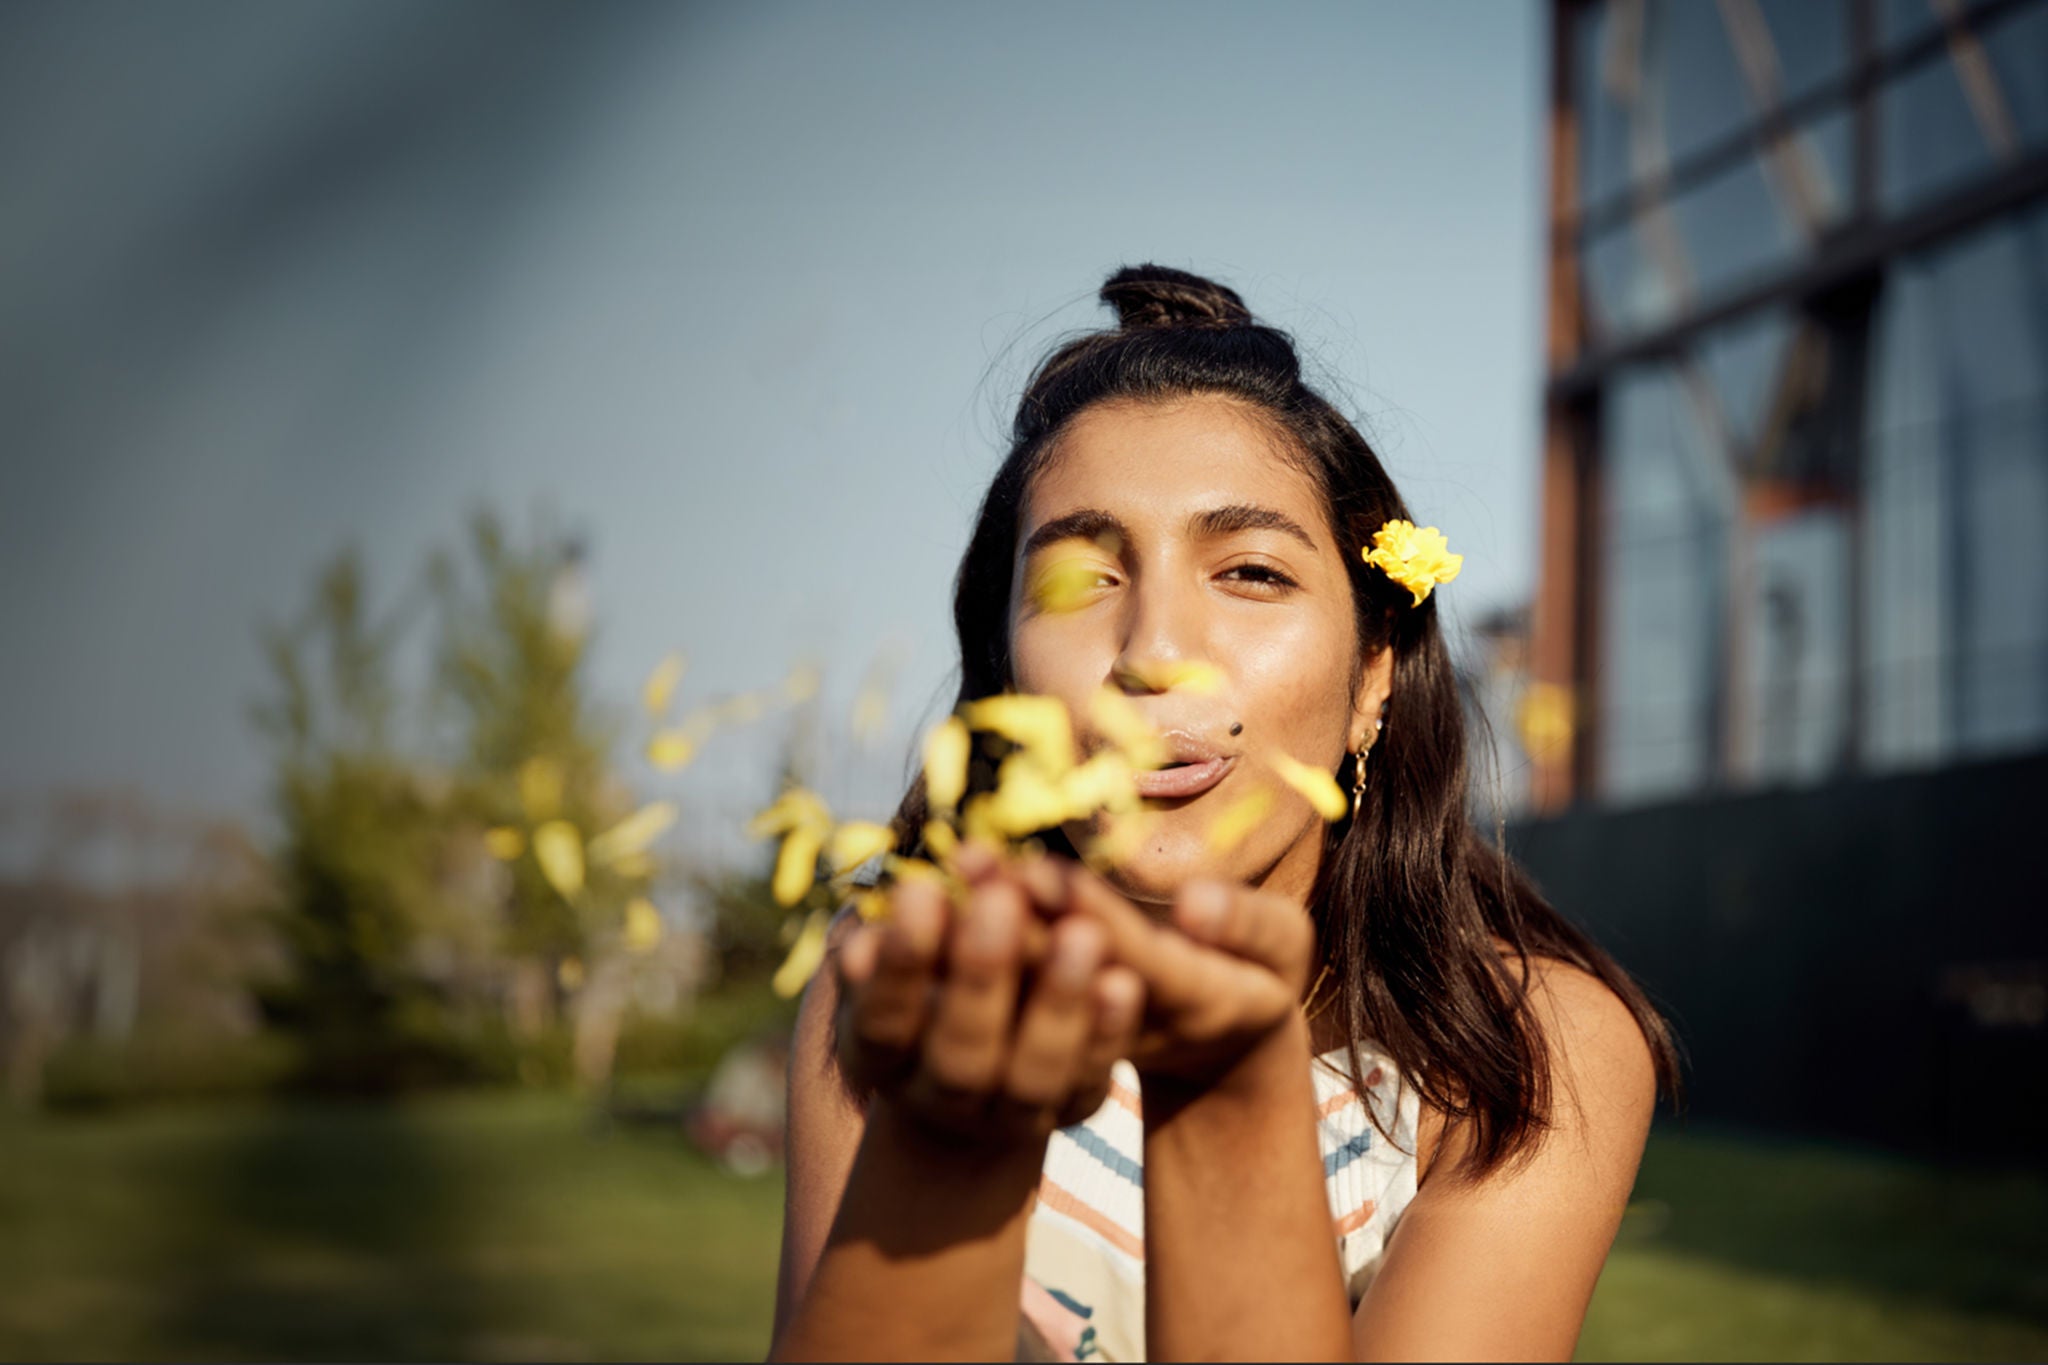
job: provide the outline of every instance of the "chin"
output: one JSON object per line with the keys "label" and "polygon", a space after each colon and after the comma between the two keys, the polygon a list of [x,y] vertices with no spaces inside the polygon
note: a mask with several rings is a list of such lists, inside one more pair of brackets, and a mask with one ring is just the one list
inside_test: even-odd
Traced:
{"label": "chin", "polygon": [[[1168,816],[1154,825],[1140,849],[1101,872],[1105,880],[1127,898],[1141,905],[1170,906],[1184,883],[1199,877],[1213,877],[1226,880],[1242,880],[1230,863],[1220,862],[1208,846],[1198,822]],[[1078,828],[1074,833],[1077,848],[1087,830]]]}

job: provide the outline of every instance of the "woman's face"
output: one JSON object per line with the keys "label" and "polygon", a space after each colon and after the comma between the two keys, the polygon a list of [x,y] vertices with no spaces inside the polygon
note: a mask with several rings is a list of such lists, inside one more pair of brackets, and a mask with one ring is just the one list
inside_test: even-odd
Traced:
{"label": "woman's face", "polygon": [[[1192,875],[1217,876],[1307,898],[1325,840],[1321,817],[1261,760],[1274,749],[1337,775],[1347,790],[1352,776],[1345,754],[1371,742],[1390,678],[1391,652],[1378,655],[1355,694],[1351,674],[1357,638],[1346,548],[1333,543],[1320,493],[1310,477],[1278,454],[1278,435],[1247,406],[1219,395],[1202,395],[1166,402],[1110,402],[1093,405],[1072,419],[1025,496],[1009,605],[1014,688],[1061,698],[1072,712],[1083,757],[1109,743],[1090,723],[1090,699],[1106,685],[1122,693],[1188,759],[1216,756],[1216,766],[1192,768],[1191,794],[1147,797],[1146,836],[1109,876],[1134,901],[1164,906]],[[1260,788],[1271,796],[1270,813],[1233,847],[1212,853],[1208,829],[1218,815]],[[1078,560],[1083,586],[1048,604],[1034,588],[1056,561],[1069,573]],[[1215,669],[1210,692],[1175,679],[1176,667],[1195,661]],[[1099,818],[1066,828],[1076,845],[1109,827]]]}

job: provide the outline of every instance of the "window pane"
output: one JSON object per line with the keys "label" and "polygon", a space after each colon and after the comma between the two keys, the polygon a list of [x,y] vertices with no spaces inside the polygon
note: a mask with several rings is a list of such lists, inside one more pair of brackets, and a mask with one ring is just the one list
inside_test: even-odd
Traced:
{"label": "window pane", "polygon": [[1888,281],[1880,318],[1870,420],[1867,661],[1871,718],[1865,745],[1872,766],[1893,767],[2032,748],[2048,743],[2048,209],[2034,209],[1901,266]]}
{"label": "window pane", "polygon": [[1668,208],[1654,208],[1600,234],[1587,251],[1585,261],[1589,316],[1597,336],[1610,340],[1668,322],[1690,306],[1789,263],[1846,213],[1850,178],[1851,128],[1848,114],[1836,112],[1801,127],[1774,143],[1766,157],[1751,157],[1671,201]]}
{"label": "window pane", "polygon": [[1994,164],[1991,146],[1965,95],[1954,63],[1945,55],[1916,67],[1882,91],[1879,98],[1881,157],[1879,200],[1884,212],[1898,213],[1983,174]]}
{"label": "window pane", "polygon": [[1726,474],[1674,372],[1662,367],[1638,367],[1617,378],[1609,390],[1603,418],[1603,542],[1608,548],[1602,583],[1601,673],[1604,700],[1598,733],[1601,794],[1614,801],[1644,800],[1693,792],[1709,782],[1718,655]]}

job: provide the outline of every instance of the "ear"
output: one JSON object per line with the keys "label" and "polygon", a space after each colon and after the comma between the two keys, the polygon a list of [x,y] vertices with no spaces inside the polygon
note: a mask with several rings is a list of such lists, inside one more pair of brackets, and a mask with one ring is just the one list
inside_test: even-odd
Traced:
{"label": "ear", "polygon": [[1390,697],[1394,651],[1391,642],[1367,663],[1354,704],[1349,733],[1349,751],[1356,752],[1376,742],[1381,734],[1378,726],[1384,706]]}

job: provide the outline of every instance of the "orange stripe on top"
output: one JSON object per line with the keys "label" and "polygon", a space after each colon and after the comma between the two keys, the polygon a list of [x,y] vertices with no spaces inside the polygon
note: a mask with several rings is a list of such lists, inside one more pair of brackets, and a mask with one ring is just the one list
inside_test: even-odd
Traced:
{"label": "orange stripe on top", "polygon": [[1104,1238],[1117,1248],[1140,1262],[1144,1261],[1144,1246],[1142,1240],[1106,1214],[1085,1203],[1070,1192],[1049,1180],[1041,1179],[1037,1197],[1048,1207],[1073,1219]]}
{"label": "orange stripe on top", "polygon": [[1362,1227],[1371,1218],[1377,1206],[1374,1201],[1368,1200],[1358,1208],[1340,1218],[1333,1220],[1334,1233],[1341,1237]]}
{"label": "orange stripe on top", "polygon": [[1112,1080],[1109,1089],[1110,1098],[1135,1116],[1142,1117],[1141,1105],[1139,1096],[1119,1082]]}
{"label": "orange stripe on top", "polygon": [[1355,1091],[1346,1090],[1329,1098],[1320,1105],[1317,1111],[1317,1119],[1325,1119],[1353,1104],[1361,1102]]}

